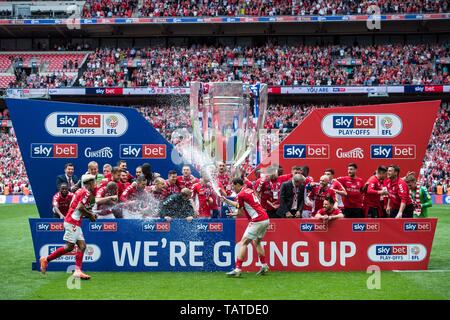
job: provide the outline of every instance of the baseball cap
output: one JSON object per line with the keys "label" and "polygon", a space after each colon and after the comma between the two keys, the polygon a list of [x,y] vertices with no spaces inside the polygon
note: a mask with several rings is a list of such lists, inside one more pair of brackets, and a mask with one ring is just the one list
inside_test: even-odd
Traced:
{"label": "baseball cap", "polygon": [[84,183],[88,182],[92,180],[94,180],[97,178],[93,175],[89,174],[86,174],[82,176],[82,183]]}

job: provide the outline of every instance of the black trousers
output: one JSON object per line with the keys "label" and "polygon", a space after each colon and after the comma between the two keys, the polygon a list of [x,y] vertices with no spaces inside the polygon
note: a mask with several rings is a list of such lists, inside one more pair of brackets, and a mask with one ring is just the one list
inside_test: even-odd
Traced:
{"label": "black trousers", "polygon": [[364,213],[362,208],[344,208],[343,215],[344,213],[345,218],[364,218]]}
{"label": "black trousers", "polygon": [[[406,206],[402,214],[402,218],[413,218],[414,209],[414,205],[412,204],[410,204]],[[390,213],[390,217],[394,219],[397,215],[399,211],[398,209],[391,209]]]}

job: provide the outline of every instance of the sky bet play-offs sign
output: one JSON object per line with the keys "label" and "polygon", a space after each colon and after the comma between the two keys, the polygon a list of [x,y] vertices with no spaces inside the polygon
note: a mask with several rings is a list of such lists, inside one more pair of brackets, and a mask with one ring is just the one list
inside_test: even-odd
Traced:
{"label": "sky bet play-offs sign", "polygon": [[181,167],[184,163],[176,164],[169,160],[174,147],[135,109],[131,108],[93,105],[18,99],[6,99],[6,103],[10,111],[19,146],[32,187],[39,213],[41,217],[52,217],[52,198],[56,191],[56,177],[64,173],[64,164],[73,162],[75,169],[74,174],[80,178],[87,170],[87,164],[92,161],[97,161],[100,172],[104,164],[115,165],[119,159],[126,159],[129,171],[134,172],[136,167],[146,162],[150,163],[154,172],[159,172],[164,178],[169,170],[174,170],[181,175]]}
{"label": "sky bet play-offs sign", "polygon": [[[273,271],[347,271],[354,270],[365,271],[368,266],[376,264],[383,270],[425,270],[428,266],[437,219],[382,219],[374,223],[363,219],[342,219],[325,224],[313,219],[272,219],[270,227],[262,242],[265,249],[267,262]],[[82,226],[88,249],[84,258],[86,271],[229,271],[234,265],[235,258],[240,248],[238,243],[249,222],[245,219],[199,219],[189,222],[183,219],[167,221],[161,219],[139,220],[122,219],[91,222],[84,220]],[[47,255],[63,245],[64,228],[59,219],[30,219],[30,226],[32,234],[36,263],[42,255]],[[258,256],[253,245],[249,245],[247,255],[243,264],[245,271],[257,271],[259,267]],[[74,256],[70,255],[48,265],[50,271],[64,270],[74,262]]]}
{"label": "sky bet play-offs sign", "polygon": [[66,112],[53,112],[45,119],[45,127],[48,133],[53,136],[67,137],[71,136],[76,137],[83,137],[87,136],[98,137],[109,137],[113,136],[118,137],[122,136],[127,131],[128,125],[128,120],[120,113],[92,113],[78,112],[74,113]]}
{"label": "sky bet play-offs sign", "polygon": [[328,136],[337,138],[341,137],[364,138],[370,137],[387,138],[392,138],[397,136],[402,130],[402,121],[396,114],[328,114],[322,121],[322,131]]}

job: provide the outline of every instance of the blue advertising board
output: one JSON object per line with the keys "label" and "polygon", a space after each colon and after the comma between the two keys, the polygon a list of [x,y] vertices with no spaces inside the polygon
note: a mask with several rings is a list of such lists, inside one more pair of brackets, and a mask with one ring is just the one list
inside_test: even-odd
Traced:
{"label": "blue advertising board", "polygon": [[[235,219],[196,219],[191,222],[184,220],[174,220],[170,222],[160,219],[155,220],[127,219],[109,220],[105,219],[94,222],[83,221],[82,228],[87,244],[83,262],[85,270],[94,271],[227,271],[231,269],[235,260]],[[41,256],[47,256],[60,247],[64,245],[63,237],[64,233],[63,221],[59,219],[41,219],[29,219],[33,241],[36,263]],[[75,251],[50,262],[48,271],[64,271],[75,263]],[[32,269],[38,269],[35,262]]]}
{"label": "blue advertising board", "polygon": [[133,174],[136,167],[145,163],[150,163],[154,172],[159,172],[165,179],[169,170],[176,170],[180,175],[182,163],[175,163],[171,160],[173,152],[178,154],[172,145],[134,108],[118,107],[20,99],[6,99],[22,156],[39,211],[40,217],[52,217],[51,204],[52,198],[56,191],[56,176],[64,174],[64,165],[71,162],[75,168],[75,174],[80,178],[87,170],[87,164],[91,161],[97,161],[100,172],[104,164],[108,163],[113,166],[121,159],[126,159],[129,171]]}

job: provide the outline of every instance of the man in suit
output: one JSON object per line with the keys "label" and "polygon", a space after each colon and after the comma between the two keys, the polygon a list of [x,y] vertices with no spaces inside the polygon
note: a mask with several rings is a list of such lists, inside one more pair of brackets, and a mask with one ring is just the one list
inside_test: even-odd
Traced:
{"label": "man in suit", "polygon": [[295,174],[292,179],[283,183],[281,187],[280,198],[280,206],[277,211],[277,216],[280,218],[290,218],[292,217],[301,218],[302,210],[304,202],[304,187],[305,177],[300,174]]}
{"label": "man in suit", "polygon": [[74,174],[74,165],[71,163],[66,163],[64,168],[65,174],[57,176],[56,181],[57,190],[59,190],[60,186],[62,183],[66,183],[68,186],[70,192],[76,192],[78,188],[77,183],[79,182],[79,178],[75,175]]}

